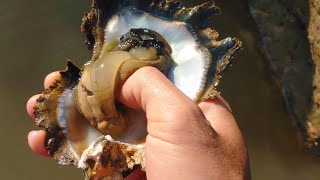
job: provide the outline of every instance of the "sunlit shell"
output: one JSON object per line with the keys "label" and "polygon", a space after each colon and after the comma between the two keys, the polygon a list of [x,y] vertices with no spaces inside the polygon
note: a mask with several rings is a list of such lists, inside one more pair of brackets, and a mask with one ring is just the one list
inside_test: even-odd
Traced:
{"label": "sunlit shell", "polygon": [[235,38],[227,38],[218,42],[218,33],[208,26],[208,21],[211,16],[221,13],[212,1],[190,8],[185,8],[181,2],[172,0],[94,0],[91,11],[85,14],[81,28],[87,35],[86,43],[93,52],[93,58],[80,69],[69,60],[67,69],[61,72],[61,79],[42,94],[38,101],[35,111],[37,125],[47,130],[46,146],[50,154],[61,165],[74,165],[84,170],[87,179],[95,179],[104,178],[121,179],[128,173],[138,166],[145,167],[144,160],[144,141],[147,134],[144,117],[132,124],[131,115],[139,116],[134,111],[115,101],[120,88],[127,78],[138,69],[145,66],[152,66],[157,68],[162,72],[183,92],[197,103],[210,98],[214,98],[219,94],[217,88],[222,73],[231,63],[231,58],[241,46],[241,42]]}

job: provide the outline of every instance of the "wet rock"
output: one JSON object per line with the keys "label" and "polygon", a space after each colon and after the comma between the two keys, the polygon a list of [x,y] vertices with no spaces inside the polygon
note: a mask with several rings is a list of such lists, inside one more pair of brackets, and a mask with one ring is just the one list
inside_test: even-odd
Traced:
{"label": "wet rock", "polygon": [[[307,26],[309,19],[309,4],[302,0],[249,0],[249,4],[250,10],[258,28],[260,34],[261,46],[262,51],[269,61],[272,70],[282,90],[284,101],[289,113],[300,133],[308,149],[316,152],[320,152],[320,148],[318,144],[320,137],[320,110],[319,106],[320,98],[320,76],[319,70],[320,62],[320,39],[319,35],[320,19],[316,9],[320,7],[318,0],[310,0],[311,4],[311,14],[310,32],[310,43],[309,43]],[[311,55],[310,44],[311,42],[312,48],[312,53]]]}
{"label": "wet rock", "polygon": [[314,61],[315,67],[315,72],[313,82],[313,106],[307,122],[308,124],[308,131],[309,137],[310,147],[314,147],[319,146],[320,140],[320,1],[318,0],[310,0],[310,11],[309,32],[309,36],[311,48],[312,56]]}

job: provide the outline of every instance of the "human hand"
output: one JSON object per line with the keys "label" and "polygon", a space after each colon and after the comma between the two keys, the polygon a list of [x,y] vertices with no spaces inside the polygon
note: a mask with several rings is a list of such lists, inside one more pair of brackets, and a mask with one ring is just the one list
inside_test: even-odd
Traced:
{"label": "human hand", "polygon": [[[140,69],[129,78],[123,86],[120,92],[119,101],[131,108],[138,109],[142,109],[146,114],[148,125],[148,135],[146,141],[146,173],[148,179],[237,179],[250,179],[250,174],[249,165],[246,147],[240,131],[230,111],[229,105],[221,98],[201,103],[198,105],[188,98],[180,91],[161,73],[156,69],[149,67],[145,67]],[[28,139],[31,149],[37,153],[43,155],[48,155],[44,146],[45,131],[34,131],[29,134]],[[49,87],[54,80],[60,75],[56,72],[49,75],[45,81],[45,88]],[[30,115],[33,118],[33,107],[38,96],[35,96],[28,101],[27,108]],[[141,172],[136,171],[130,175],[129,179],[142,179]]]}

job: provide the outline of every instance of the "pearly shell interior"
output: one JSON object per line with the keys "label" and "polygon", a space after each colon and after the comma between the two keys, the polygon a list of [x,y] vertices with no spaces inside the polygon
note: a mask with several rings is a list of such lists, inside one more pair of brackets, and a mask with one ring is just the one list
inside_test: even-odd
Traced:
{"label": "pearly shell interior", "polygon": [[130,7],[124,7],[115,15],[109,21],[105,29],[105,39],[101,51],[100,56],[110,50],[110,48],[119,37],[127,32],[132,28],[144,28],[154,30],[163,36],[172,49],[172,53],[171,56],[175,63],[169,71],[168,78],[183,92],[190,98],[194,100],[198,99],[204,89],[207,78],[208,70],[211,64],[211,55],[207,48],[204,47],[199,43],[195,33],[189,25],[183,22],[174,21],[153,15],[146,13]]}

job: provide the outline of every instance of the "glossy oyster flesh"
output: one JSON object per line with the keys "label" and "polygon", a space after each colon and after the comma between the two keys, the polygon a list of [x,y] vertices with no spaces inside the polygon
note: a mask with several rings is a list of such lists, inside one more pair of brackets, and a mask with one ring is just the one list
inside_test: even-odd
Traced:
{"label": "glossy oyster flesh", "polygon": [[189,8],[184,7],[181,2],[170,0],[94,0],[91,11],[85,14],[81,28],[87,35],[87,44],[89,49],[93,49],[93,58],[80,69],[69,61],[67,70],[61,72],[61,79],[42,94],[38,101],[35,111],[37,125],[47,130],[46,147],[53,158],[63,165],[74,165],[84,169],[87,179],[101,179],[106,178],[121,179],[129,172],[138,166],[144,167],[144,142],[147,134],[145,117],[141,117],[139,122],[139,114],[116,101],[119,90],[128,77],[138,69],[145,66],[151,66],[155,67],[165,74],[177,87],[189,97],[198,103],[209,98],[214,98],[219,94],[217,88],[222,73],[231,63],[231,58],[241,46],[241,42],[235,38],[227,38],[218,42],[218,33],[208,26],[208,18],[220,12],[219,8],[211,1],[201,5]]}

